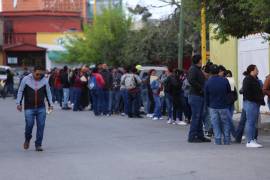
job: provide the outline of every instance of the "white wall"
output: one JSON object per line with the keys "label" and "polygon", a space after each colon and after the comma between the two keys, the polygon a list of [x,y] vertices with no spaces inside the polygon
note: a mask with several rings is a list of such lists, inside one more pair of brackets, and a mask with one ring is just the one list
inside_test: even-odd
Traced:
{"label": "white wall", "polygon": [[[265,78],[269,73],[269,44],[259,35],[253,35],[238,40],[238,78],[239,88],[241,88],[243,79],[244,78],[243,73],[247,68],[250,64],[254,64],[258,67],[259,71],[259,79],[263,81],[264,83]],[[268,110],[267,106],[261,108],[261,111],[264,112],[268,111]],[[240,96],[240,108],[242,108],[242,96]]]}

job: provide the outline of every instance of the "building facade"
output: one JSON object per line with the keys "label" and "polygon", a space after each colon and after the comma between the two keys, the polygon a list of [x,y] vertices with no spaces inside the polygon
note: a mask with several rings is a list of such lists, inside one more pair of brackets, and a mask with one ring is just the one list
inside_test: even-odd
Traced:
{"label": "building facade", "polygon": [[47,47],[39,46],[38,39],[38,35],[44,33],[51,34],[57,34],[61,36],[67,32],[82,32],[82,28],[84,21],[87,17],[85,16],[86,4],[86,0],[23,0],[19,1],[3,0],[2,3],[2,8],[0,26],[1,24],[0,32],[2,35],[1,51],[2,57],[2,63],[0,57],[0,63],[2,64],[14,67],[32,67],[36,65],[39,65],[46,69],[50,63],[48,62],[47,55],[51,49],[47,49]]}
{"label": "building facade", "polygon": [[[210,52],[211,56],[210,59],[215,63],[224,65],[228,69],[232,71],[237,85],[237,90],[241,89],[244,77],[243,73],[250,64],[254,64],[258,67],[259,71],[259,79],[264,82],[266,77],[270,72],[270,48],[269,43],[265,41],[261,34],[256,34],[243,38],[239,39],[231,38],[226,42],[222,44],[218,40],[211,39],[210,44]],[[241,111],[242,107],[242,97],[239,93],[239,100],[237,104],[237,109]],[[266,106],[261,108],[261,111],[264,112],[269,111]],[[267,102],[267,99],[264,100]]]}

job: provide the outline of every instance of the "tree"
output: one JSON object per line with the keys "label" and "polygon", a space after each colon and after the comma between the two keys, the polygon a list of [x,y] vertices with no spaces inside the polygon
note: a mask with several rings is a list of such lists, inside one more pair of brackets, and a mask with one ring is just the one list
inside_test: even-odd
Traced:
{"label": "tree", "polygon": [[111,7],[103,10],[102,14],[97,16],[94,24],[90,26],[86,25],[84,28],[84,38],[76,38],[70,39],[69,43],[66,44],[67,53],[65,54],[63,58],[71,62],[77,62],[89,64],[94,63],[99,63],[104,62],[111,65],[119,65],[121,56],[121,52],[123,47],[126,42],[131,23],[131,19],[125,15],[122,9]]}
{"label": "tree", "polygon": [[[206,5],[207,21],[208,25],[213,24],[213,29],[216,35],[213,37],[220,40],[223,42],[227,40],[229,36],[239,38],[247,36],[251,34],[258,33],[270,33],[270,0],[213,0],[207,0]],[[201,0],[185,0],[186,5],[185,10],[186,14],[185,19],[189,19],[189,23],[192,18],[194,23],[194,27],[200,28],[200,18]],[[172,5],[181,6],[180,0],[159,0],[165,2]],[[197,17],[191,16],[195,13]]]}
{"label": "tree", "polygon": [[[151,16],[146,19],[141,18],[144,24],[142,28],[138,30],[130,31],[127,41],[123,50],[123,63],[128,64],[163,64],[167,65],[170,64],[174,64],[177,62],[178,52],[178,43],[179,21],[179,11],[175,11],[174,13],[169,16],[165,19],[156,21],[154,20],[150,20]],[[192,40],[190,34],[193,32],[188,30],[190,29],[186,29],[186,34],[188,34],[185,39],[184,48],[185,55],[192,55]],[[144,16],[145,12],[149,12],[146,7],[136,6],[135,9],[131,9],[132,14],[134,11],[136,15],[140,15]]]}

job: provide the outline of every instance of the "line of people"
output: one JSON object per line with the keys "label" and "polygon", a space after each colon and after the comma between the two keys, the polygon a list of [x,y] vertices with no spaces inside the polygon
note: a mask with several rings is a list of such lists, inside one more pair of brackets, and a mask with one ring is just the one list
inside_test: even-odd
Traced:
{"label": "line of people", "polygon": [[193,64],[188,72],[170,68],[159,76],[154,68],[148,72],[139,72],[136,67],[118,68],[114,68],[110,69],[106,64],[99,64],[94,67],[84,67],[72,70],[65,66],[63,69],[54,69],[46,75],[48,79],[51,89],[53,102],[58,102],[62,109],[67,110],[80,111],[85,109],[89,106],[96,116],[119,114],[133,118],[142,118],[143,115],[154,120],[162,120],[166,114],[168,124],[176,124],[185,126],[190,123],[190,128],[188,138],[188,142],[193,143],[212,142],[208,137],[214,136],[215,144],[219,145],[224,144],[226,145],[231,144],[231,135],[240,144],[244,131],[246,128],[247,142],[246,147],[262,147],[257,141],[257,125],[260,105],[264,105],[264,99],[263,84],[258,78],[258,71],[256,65],[250,65],[244,75],[243,87],[240,92],[244,95],[244,100],[240,124],[236,129],[233,123],[234,105],[238,97],[236,86],[231,71],[227,70],[221,65],[216,65],[210,62],[202,68],[201,55],[195,55],[192,60]]}

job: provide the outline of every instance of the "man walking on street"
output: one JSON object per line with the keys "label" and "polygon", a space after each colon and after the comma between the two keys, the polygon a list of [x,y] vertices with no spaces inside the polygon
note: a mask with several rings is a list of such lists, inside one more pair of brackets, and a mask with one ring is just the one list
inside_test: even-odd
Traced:
{"label": "man walking on street", "polygon": [[212,141],[204,137],[203,128],[203,120],[204,96],[203,98],[204,93],[203,89],[204,89],[205,80],[206,80],[204,75],[201,69],[202,65],[202,59],[200,55],[196,55],[192,57],[193,64],[189,70],[188,76],[188,80],[191,86],[190,90],[189,103],[191,105],[192,111],[192,119],[189,133],[188,142],[193,143],[210,142]]}
{"label": "man walking on street", "polygon": [[46,98],[48,102],[50,112],[53,109],[52,104],[52,98],[50,88],[48,82],[44,76],[43,71],[41,67],[35,67],[33,73],[30,74],[23,78],[19,88],[16,102],[17,106],[17,110],[21,112],[22,110],[22,101],[24,97],[24,101],[25,119],[26,124],[25,129],[25,136],[24,149],[29,149],[30,141],[32,137],[32,130],[36,119],[37,127],[36,139],[35,143],[36,151],[43,151],[42,146],[43,135],[45,126],[46,113],[46,109],[44,99]]}

